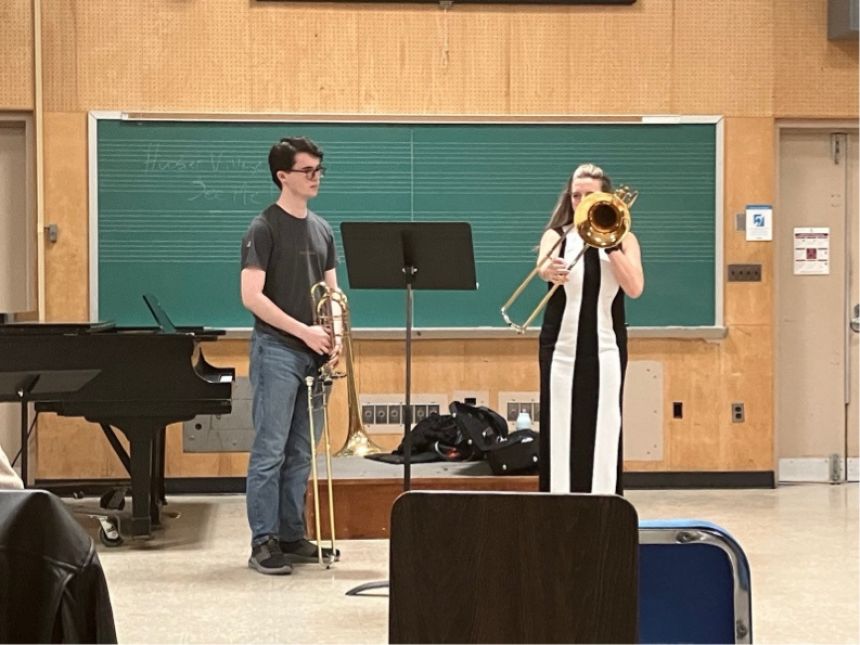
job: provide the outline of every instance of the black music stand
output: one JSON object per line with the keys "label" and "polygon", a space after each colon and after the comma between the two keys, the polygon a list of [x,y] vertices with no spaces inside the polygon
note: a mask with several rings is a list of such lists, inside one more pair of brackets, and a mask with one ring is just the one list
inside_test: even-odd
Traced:
{"label": "black music stand", "polygon": [[71,370],[33,369],[4,372],[0,372],[0,401],[16,402],[20,404],[21,466],[21,478],[26,488],[28,484],[28,459],[29,437],[28,403],[52,399],[63,394],[79,390],[100,373],[101,369],[79,369]]}
{"label": "black music stand", "polygon": [[[470,223],[462,222],[343,222],[341,230],[350,289],[405,289],[405,402],[403,416],[404,475],[403,484],[404,493],[411,487],[411,352],[413,313],[413,290],[476,290],[477,285]],[[389,581],[367,583],[348,591],[346,595],[355,595],[365,590],[387,586]]]}

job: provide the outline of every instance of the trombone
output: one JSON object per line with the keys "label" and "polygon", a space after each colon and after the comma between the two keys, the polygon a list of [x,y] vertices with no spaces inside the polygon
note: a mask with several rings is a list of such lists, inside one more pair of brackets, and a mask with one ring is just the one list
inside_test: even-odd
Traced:
{"label": "trombone", "polygon": [[[336,559],[335,533],[333,495],[333,486],[331,460],[331,445],[326,410],[328,393],[332,381],[325,381],[323,377],[306,376],[308,404],[311,457],[311,465],[314,501],[315,539],[317,547],[318,563],[327,570]],[[324,559],[321,541],[320,498],[320,491],[317,464],[316,438],[314,418],[314,389],[318,382],[320,386],[320,395],[322,399],[323,433],[325,444],[330,533],[331,555]]]}
{"label": "trombone", "polygon": [[[332,455],[331,441],[327,414],[328,398],[334,379],[346,377],[348,394],[349,420],[346,443],[335,456],[367,455],[379,453],[383,450],[371,440],[361,421],[355,377],[353,350],[351,340],[350,310],[346,294],[339,289],[332,289],[322,280],[311,287],[311,298],[314,314],[314,323],[323,327],[328,331],[333,346],[340,340],[343,348],[345,367],[344,371],[337,371],[330,361],[320,367],[318,375],[307,377],[308,405],[311,451],[311,467],[314,495],[315,527],[319,565],[329,568],[332,562],[337,560],[333,498]],[[320,546],[320,490],[316,454],[316,435],[314,423],[315,397],[320,396],[326,465],[327,493],[332,556],[325,561]],[[317,395],[314,391],[315,387],[320,387]]]}
{"label": "trombone", "polygon": [[[343,350],[345,371],[335,371],[330,362],[325,364],[320,369],[322,379],[330,385],[333,379],[346,377],[349,417],[346,441],[334,457],[359,456],[382,453],[383,449],[373,442],[362,422],[355,378],[354,359],[351,330],[350,310],[346,294],[340,289],[333,290],[323,281],[314,285],[311,289],[311,295],[316,323],[328,329],[333,345],[340,338]],[[334,312],[336,306],[340,313]]]}
{"label": "trombone", "polygon": [[[327,411],[328,397],[334,379],[343,377],[346,373],[336,371],[330,360],[320,367],[317,376],[306,376],[311,456],[311,469],[314,503],[315,537],[319,565],[328,569],[337,558],[333,495],[333,482],[331,458],[331,443]],[[346,296],[341,290],[330,287],[322,281],[313,285],[310,290],[314,316],[314,324],[322,326],[329,332],[333,348],[346,332],[348,323],[348,305]],[[322,415],[322,431],[326,461],[326,472],[331,556],[324,559],[321,537],[320,498],[320,490],[317,460],[315,417],[316,408],[315,403],[317,386],[319,388],[320,408]]]}
{"label": "trombone", "polygon": [[542,311],[560,284],[554,284],[547,292],[523,323],[519,324],[512,320],[508,312],[511,306],[528,286],[543,266],[555,253],[571,228],[575,229],[584,242],[583,247],[574,259],[567,267],[568,271],[576,265],[588,247],[607,248],[618,245],[631,229],[630,208],[638,196],[638,191],[633,191],[627,186],[622,186],[612,193],[600,192],[593,193],[585,197],[576,208],[572,225],[563,230],[562,234],[549,251],[536,265],[501,307],[501,314],[506,323],[519,334],[524,334],[529,325]]}

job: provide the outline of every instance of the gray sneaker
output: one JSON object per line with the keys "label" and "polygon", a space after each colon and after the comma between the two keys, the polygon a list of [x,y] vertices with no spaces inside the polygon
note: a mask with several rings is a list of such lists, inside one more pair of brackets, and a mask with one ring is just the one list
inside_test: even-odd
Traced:
{"label": "gray sneaker", "polygon": [[[318,562],[317,545],[306,539],[294,541],[280,541],[279,545],[281,551],[288,560],[294,563],[307,563]],[[322,557],[324,561],[333,561],[335,562],[340,560],[340,550],[336,549],[333,553],[332,548],[322,547]]]}
{"label": "gray sneaker", "polygon": [[284,575],[292,573],[292,565],[285,555],[281,550],[278,540],[271,536],[266,542],[253,546],[251,555],[248,561],[248,566],[263,574],[278,575]]}

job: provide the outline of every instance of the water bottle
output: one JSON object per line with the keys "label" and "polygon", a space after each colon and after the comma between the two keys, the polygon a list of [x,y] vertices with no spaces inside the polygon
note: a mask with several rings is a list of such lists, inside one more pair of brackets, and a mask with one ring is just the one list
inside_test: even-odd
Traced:
{"label": "water bottle", "polygon": [[516,420],[516,430],[527,430],[531,429],[532,425],[532,421],[530,415],[524,408],[519,414]]}

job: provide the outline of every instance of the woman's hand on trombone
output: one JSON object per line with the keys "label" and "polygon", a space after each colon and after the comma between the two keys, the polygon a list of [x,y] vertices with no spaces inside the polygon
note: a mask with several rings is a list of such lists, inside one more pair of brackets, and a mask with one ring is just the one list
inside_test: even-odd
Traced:
{"label": "woman's hand on trombone", "polygon": [[569,278],[569,270],[566,261],[556,257],[548,261],[540,271],[541,278],[548,282],[555,284],[563,284],[567,282]]}
{"label": "woman's hand on trombone", "polygon": [[566,261],[562,258],[558,257],[558,251],[562,238],[556,230],[551,229],[545,231],[540,241],[538,258],[542,258],[536,263],[541,267],[538,273],[542,280],[558,285],[564,284],[568,281],[569,271]]}

